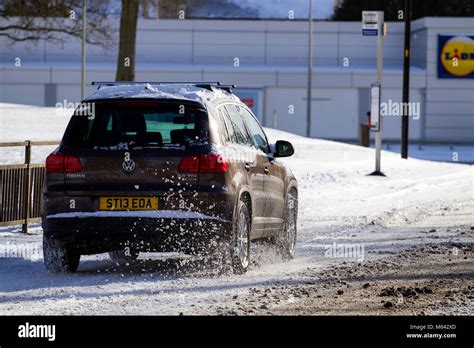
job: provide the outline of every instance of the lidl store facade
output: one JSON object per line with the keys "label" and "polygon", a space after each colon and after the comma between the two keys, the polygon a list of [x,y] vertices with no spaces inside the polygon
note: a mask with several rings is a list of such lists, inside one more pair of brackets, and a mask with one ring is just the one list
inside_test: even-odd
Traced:
{"label": "lidl store facade", "polygon": [[[308,23],[299,21],[197,20],[140,20],[137,34],[136,81],[219,81],[238,85],[236,93],[251,107],[264,125],[304,135],[306,130]],[[410,118],[410,140],[414,142],[461,143],[474,143],[474,18],[423,18],[413,22],[411,36],[412,47],[410,84],[410,100],[415,107]],[[375,80],[376,54],[376,38],[362,36],[360,22],[314,22],[314,42],[312,90],[312,123],[311,136],[346,141],[357,141],[359,134],[359,124],[366,121],[366,113],[369,109],[369,87]],[[80,40],[68,38],[62,45],[43,42],[36,44],[18,43],[12,46],[4,39],[0,39],[0,102],[48,106],[66,102],[78,102],[80,98],[81,64]],[[384,68],[382,86],[382,100],[392,111],[402,100],[403,23],[390,23],[384,42]],[[87,81],[115,79],[117,46],[108,49],[87,45]],[[383,139],[395,141],[400,138],[400,116],[395,112],[383,118]],[[118,33],[118,23],[111,23],[111,29]],[[88,85],[88,94],[95,88]]]}

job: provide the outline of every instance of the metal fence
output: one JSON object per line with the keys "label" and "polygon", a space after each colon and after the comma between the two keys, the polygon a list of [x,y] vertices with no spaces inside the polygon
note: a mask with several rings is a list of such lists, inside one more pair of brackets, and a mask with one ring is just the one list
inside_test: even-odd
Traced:
{"label": "metal fence", "polygon": [[37,164],[31,163],[31,154],[32,146],[59,145],[58,141],[27,141],[21,142],[12,142],[0,143],[0,148],[21,146],[25,147],[25,157],[24,164],[18,164],[0,165],[0,226],[7,226],[11,225],[22,224],[22,232],[28,233],[28,223],[40,221],[41,211],[41,197],[43,184],[45,176],[45,168],[44,164]]}

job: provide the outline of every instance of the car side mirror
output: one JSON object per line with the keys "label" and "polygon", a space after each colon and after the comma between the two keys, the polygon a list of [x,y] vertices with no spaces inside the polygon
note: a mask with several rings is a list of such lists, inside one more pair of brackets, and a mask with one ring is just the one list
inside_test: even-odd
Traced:
{"label": "car side mirror", "polygon": [[278,140],[273,147],[274,149],[273,153],[275,158],[276,157],[288,157],[293,155],[294,154],[294,150],[293,146],[290,142],[282,140]]}

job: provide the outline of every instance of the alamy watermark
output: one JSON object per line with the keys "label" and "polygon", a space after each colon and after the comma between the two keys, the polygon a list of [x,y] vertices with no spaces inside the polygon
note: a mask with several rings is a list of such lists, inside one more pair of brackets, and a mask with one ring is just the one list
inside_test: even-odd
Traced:
{"label": "alamy watermark", "polygon": [[57,102],[55,105],[55,115],[69,117],[73,111],[75,116],[85,116],[89,118],[89,119],[93,119],[95,115],[95,103],[85,102],[79,103],[81,102],[72,102],[65,99],[61,102]]}
{"label": "alamy watermark", "polygon": [[380,112],[382,116],[404,116],[411,117],[415,120],[418,120],[420,117],[420,102],[410,102],[406,103],[393,101],[394,100],[389,99],[388,102],[382,102],[380,106]]}
{"label": "alamy watermark", "polygon": [[324,256],[330,258],[338,258],[351,259],[355,259],[360,262],[364,261],[365,257],[365,250],[363,244],[337,244],[335,241],[333,244],[324,246],[325,250]]}
{"label": "alamy watermark", "polygon": [[55,341],[56,335],[56,325],[53,324],[47,325],[30,324],[28,321],[24,325],[19,325],[18,330],[18,338],[46,338],[49,342]]}
{"label": "alamy watermark", "polygon": [[217,162],[226,161],[229,163],[245,163],[251,167],[257,166],[257,158],[258,150],[254,149],[247,149],[247,151],[240,151],[236,149],[230,147],[226,147],[219,150],[222,156],[217,158]]}
{"label": "alamy watermark", "polygon": [[5,243],[0,245],[0,258],[20,258],[33,261],[41,259],[43,256],[43,252],[41,244],[14,244],[10,242]]}

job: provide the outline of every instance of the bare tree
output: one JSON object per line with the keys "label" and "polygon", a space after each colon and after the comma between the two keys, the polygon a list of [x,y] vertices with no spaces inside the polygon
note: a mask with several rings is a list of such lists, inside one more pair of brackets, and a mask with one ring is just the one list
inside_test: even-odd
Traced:
{"label": "bare tree", "polygon": [[122,0],[122,7],[120,23],[120,30],[119,49],[116,76],[116,81],[133,81],[135,78],[135,59],[136,31],[138,18],[139,0]]}
{"label": "bare tree", "polygon": [[[69,36],[78,37],[82,37],[82,0],[3,0],[0,4],[0,35],[8,38],[12,43],[20,41],[31,41],[36,42],[40,40],[47,40],[51,42],[63,43]],[[114,33],[110,29],[107,18],[110,13],[110,0],[95,0],[88,3],[87,10],[88,30],[87,41],[89,44],[98,45],[105,47],[110,47],[114,41],[112,38]]]}
{"label": "bare tree", "polygon": [[139,15],[145,19],[158,19],[158,14],[159,0],[139,0],[140,4]]}

